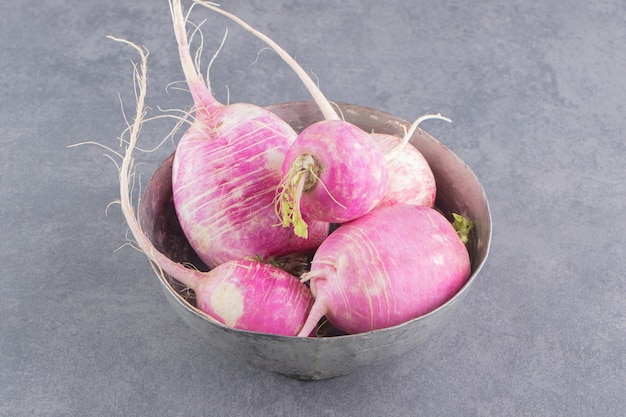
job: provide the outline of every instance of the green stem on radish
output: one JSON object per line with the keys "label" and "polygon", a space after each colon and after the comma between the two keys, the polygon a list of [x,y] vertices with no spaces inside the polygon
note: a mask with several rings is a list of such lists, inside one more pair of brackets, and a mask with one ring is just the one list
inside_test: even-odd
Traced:
{"label": "green stem on radish", "polygon": [[320,168],[313,157],[307,153],[299,156],[287,174],[282,180],[279,186],[280,191],[275,202],[276,213],[280,220],[283,227],[294,226],[294,233],[299,237],[308,238],[308,226],[302,217],[300,209],[300,199],[304,191],[312,189],[317,183],[319,178],[317,174]]}
{"label": "green stem on radish", "polygon": [[311,190],[319,184],[323,187],[332,201],[340,207],[344,209],[347,207],[336,200],[319,176],[322,168],[317,160],[311,155],[305,153],[298,156],[292,165],[286,176],[284,176],[279,185],[275,203],[275,211],[280,220],[283,227],[294,226],[294,233],[299,237],[308,238],[308,226],[301,213],[301,198],[303,193]]}
{"label": "green stem on radish", "polygon": [[455,229],[459,237],[464,244],[467,244],[469,240],[469,235],[473,227],[473,222],[470,220],[456,213],[452,213],[452,214],[454,220],[452,224],[453,228]]}

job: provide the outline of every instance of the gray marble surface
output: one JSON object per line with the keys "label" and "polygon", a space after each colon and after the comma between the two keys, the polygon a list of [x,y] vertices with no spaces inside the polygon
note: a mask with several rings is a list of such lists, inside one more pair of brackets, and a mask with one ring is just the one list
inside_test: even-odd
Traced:
{"label": "gray marble surface", "polygon": [[[117,93],[132,111],[131,49],[105,38],[109,33],[140,43],[150,50],[149,104],[155,108],[187,108],[191,102],[187,93],[167,86],[182,79],[166,1],[45,0],[16,2],[3,0],[0,9],[0,150],[0,416],[512,416],[626,416],[626,259],[625,195],[626,189],[626,4],[621,0],[522,1],[470,0],[434,2],[350,0],[338,1],[224,2],[224,6],[270,35],[318,77],[320,85],[330,99],[373,107],[410,120],[426,112],[441,112],[454,120],[452,125],[430,121],[422,126],[455,152],[477,173],[490,201],[494,225],[492,248],[488,262],[452,320],[423,346],[392,363],[327,381],[307,383],[245,366],[208,347],[171,310],[145,257],[124,244],[126,228],[118,206],[106,207],[118,196],[116,167],[97,146],[67,147],[80,141],[95,141],[117,148],[124,121]],[[206,58],[217,47],[226,27],[231,27],[226,44],[212,69],[212,84],[219,99],[263,104],[308,99],[307,93],[291,71],[271,52],[258,53],[264,46],[219,16],[197,8],[192,20],[204,23]],[[144,180],[175,146],[168,141],[155,152],[140,155]],[[172,121],[146,124],[142,146],[156,147]]]}

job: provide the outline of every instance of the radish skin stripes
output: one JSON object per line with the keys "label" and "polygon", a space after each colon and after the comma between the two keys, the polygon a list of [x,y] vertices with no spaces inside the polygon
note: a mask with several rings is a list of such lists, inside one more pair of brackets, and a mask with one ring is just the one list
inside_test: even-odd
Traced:
{"label": "radish skin stripes", "polygon": [[448,220],[436,210],[428,207],[408,205],[397,205],[376,209],[358,219],[342,225],[323,242],[313,258],[311,271],[302,275],[302,281],[309,281],[315,300],[310,314],[299,336],[308,336],[324,315],[337,328],[349,334],[360,333],[397,325],[432,311],[450,299],[468,279],[470,272],[470,259],[465,246]]}
{"label": "radish skin stripes", "polygon": [[[373,133],[369,136],[379,147],[387,162],[384,168],[379,161],[370,161],[369,169],[352,167],[343,160],[350,156],[341,156],[334,150],[325,155],[325,146],[343,146],[346,137],[331,128],[339,117],[333,106],[316,84],[292,56],[269,37],[251,26],[238,17],[209,2],[197,0],[197,3],[227,17],[268,45],[289,65],[303,83],[320,109],[325,119],[320,125],[329,125],[328,134],[320,138],[308,138],[309,128],[305,129],[292,147],[302,146],[299,153],[290,150],[282,169],[283,177],[277,200],[277,214],[284,226],[293,225],[297,236],[306,236],[306,223],[302,219],[302,214],[308,214],[312,218],[340,223],[357,218],[377,206],[407,203],[433,207],[437,188],[434,176],[422,154],[408,143],[421,122],[431,119],[450,120],[438,114],[420,116],[411,126],[401,140],[391,135]],[[323,182],[314,175],[332,164],[339,166],[335,171],[350,170],[338,182],[332,175]],[[318,154],[311,154],[302,142],[310,143],[315,140],[322,140]],[[322,183],[322,187],[311,193],[319,179]],[[317,136],[325,129],[317,126],[316,131]],[[346,184],[345,177],[357,178]],[[361,136],[359,143],[371,142]],[[346,144],[346,154],[350,154],[350,144]],[[326,162],[320,167],[321,154]],[[342,145],[333,144],[333,140]],[[389,172],[382,175],[384,169]],[[381,191],[380,186],[387,187]]]}
{"label": "radish skin stripes", "polygon": [[180,0],[173,0],[170,4],[180,58],[186,81],[195,105],[195,119],[178,143],[173,166],[173,190],[175,207],[182,228],[192,247],[209,267],[215,267],[226,261],[258,256],[264,259],[296,252],[313,251],[328,234],[329,223],[310,220],[307,239],[300,238],[279,227],[274,227],[277,223],[274,207],[275,190],[281,180],[281,165],[287,151],[296,138],[296,134],[288,124],[270,111],[255,105],[244,103],[225,105],[217,101],[195,67],[186,32],[186,21]]}

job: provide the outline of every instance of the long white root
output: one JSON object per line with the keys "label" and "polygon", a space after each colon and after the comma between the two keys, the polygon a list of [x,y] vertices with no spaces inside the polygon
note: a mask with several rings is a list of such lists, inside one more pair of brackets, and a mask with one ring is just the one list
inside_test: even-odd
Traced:
{"label": "long white root", "polygon": [[312,96],[326,120],[341,120],[340,117],[330,101],[326,98],[317,85],[307,73],[297,62],[294,58],[289,55],[286,51],[270,38],[266,35],[254,28],[238,17],[224,10],[213,3],[200,0],[196,0],[195,3],[221,14],[238,24],[244,29],[248,31],[268,45],[273,50],[290,66],[303,83]]}
{"label": "long white root", "polygon": [[[192,289],[205,273],[192,268],[188,268],[183,265],[172,260],[156,249],[150,240],[142,230],[133,207],[131,180],[134,175],[134,159],[132,154],[135,149],[147,111],[145,101],[147,90],[147,64],[148,52],[144,49],[129,41],[111,36],[108,37],[114,40],[121,42],[134,48],[138,53],[140,57],[139,65],[134,64],[134,79],[136,90],[136,101],[135,114],[132,121],[124,132],[127,133],[127,139],[121,141],[127,145],[119,168],[120,202],[122,212],[139,249],[164,273],[171,276]],[[209,319],[215,321],[212,317],[205,315]]]}

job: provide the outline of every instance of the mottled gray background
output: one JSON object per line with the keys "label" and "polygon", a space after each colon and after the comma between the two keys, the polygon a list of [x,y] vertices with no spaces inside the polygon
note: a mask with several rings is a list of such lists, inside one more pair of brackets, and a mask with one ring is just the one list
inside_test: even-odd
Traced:
{"label": "mottled gray background", "polygon": [[[426,112],[441,112],[453,118],[453,125],[430,120],[422,126],[455,152],[476,172],[490,200],[494,224],[492,249],[486,266],[450,323],[419,349],[392,363],[326,382],[305,383],[235,363],[225,354],[209,349],[171,310],[144,256],[123,245],[126,228],[118,207],[105,208],[117,197],[117,169],[97,146],[68,149],[68,145],[89,139],[117,148],[116,138],[125,126],[117,94],[130,106],[133,98],[130,60],[137,58],[130,48],[106,39],[109,33],[135,41],[150,49],[150,106],[181,109],[190,106],[189,94],[166,86],[182,78],[166,0],[105,1],[85,0],[1,1],[0,10],[0,365],[0,416],[179,416],[202,415],[280,416],[626,416],[625,192],[626,188],[626,4],[623,0],[519,1],[480,0],[420,1],[225,1],[223,5],[270,35],[318,77],[322,89],[330,99],[374,107],[410,120]],[[215,49],[226,27],[231,27],[227,42],[212,70],[213,86],[219,99],[264,104],[309,98],[293,73],[270,52],[257,53],[264,46],[221,17],[198,8],[192,20],[208,19],[204,27],[207,55]],[[140,155],[144,180],[174,147],[168,142],[155,153]],[[156,145],[172,123],[155,121],[145,127],[144,148]]]}

